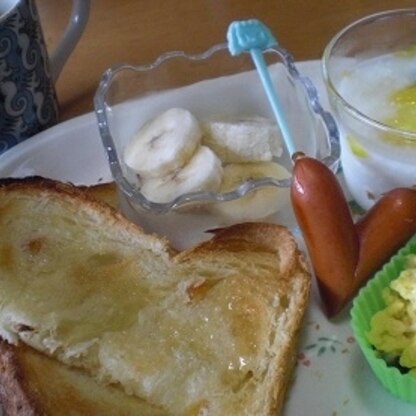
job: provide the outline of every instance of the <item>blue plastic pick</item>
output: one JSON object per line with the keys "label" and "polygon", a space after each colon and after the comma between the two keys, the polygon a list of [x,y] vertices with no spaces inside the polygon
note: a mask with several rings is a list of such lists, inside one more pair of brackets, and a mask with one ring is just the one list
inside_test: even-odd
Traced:
{"label": "blue plastic pick", "polygon": [[290,156],[296,151],[280,102],[272,83],[266,64],[264,60],[262,51],[277,45],[277,41],[267,27],[261,21],[254,19],[243,21],[235,21],[230,24],[227,34],[228,48],[232,56],[240,55],[242,52],[249,51],[260,77],[262,84],[267,96],[277,122],[280,128],[285,144]]}

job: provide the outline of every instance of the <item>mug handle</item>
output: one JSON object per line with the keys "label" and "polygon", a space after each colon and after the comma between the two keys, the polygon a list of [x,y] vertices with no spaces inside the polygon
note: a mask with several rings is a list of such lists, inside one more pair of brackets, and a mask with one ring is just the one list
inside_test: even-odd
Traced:
{"label": "mug handle", "polygon": [[51,76],[54,83],[56,81],[68,58],[78,42],[86,26],[88,20],[90,7],[90,0],[73,0],[73,4],[70,18],[64,33],[63,34],[56,47],[52,52],[50,58],[50,64]]}

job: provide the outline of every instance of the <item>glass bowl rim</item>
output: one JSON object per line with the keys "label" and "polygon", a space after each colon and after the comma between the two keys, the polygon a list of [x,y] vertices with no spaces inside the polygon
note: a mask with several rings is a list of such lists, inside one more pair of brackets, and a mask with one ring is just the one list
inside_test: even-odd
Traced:
{"label": "glass bowl rim", "polygon": [[414,15],[416,18],[416,7],[414,8],[405,8],[388,10],[371,14],[358,19],[352,22],[343,28],[334,35],[326,46],[323,53],[321,63],[324,80],[329,90],[343,106],[346,112],[355,119],[376,129],[386,134],[393,135],[401,134],[403,140],[416,141],[416,132],[397,128],[388,125],[368,116],[349,103],[338,90],[331,77],[328,64],[332,50],[343,37],[356,28],[365,24],[372,23],[381,19],[399,16]]}
{"label": "glass bowl rim", "polygon": [[[183,205],[191,203],[210,203],[230,201],[243,197],[250,191],[267,186],[273,186],[283,188],[290,188],[292,177],[279,180],[271,177],[267,177],[247,180],[231,191],[225,193],[201,191],[182,194],[171,201],[164,203],[150,201],[136,188],[128,182],[122,171],[114,141],[108,126],[106,95],[109,90],[114,76],[123,71],[130,70],[137,72],[143,72],[152,70],[172,58],[182,58],[197,61],[207,59],[217,52],[228,49],[227,44],[221,43],[213,46],[201,53],[195,54],[189,54],[184,51],[171,51],[164,53],[158,57],[151,64],[137,65],[123,63],[112,66],[105,70],[100,79],[94,98],[94,110],[100,135],[113,178],[120,189],[130,200],[136,201],[143,208],[154,213],[163,214]],[[290,76],[302,86],[312,112],[322,123],[325,130],[326,146],[330,152],[320,160],[333,171],[337,171],[340,162],[340,144],[338,127],[332,114],[322,107],[316,87],[308,77],[301,75],[297,68],[294,60],[290,53],[280,46],[268,48],[265,52],[273,52],[279,55]]]}

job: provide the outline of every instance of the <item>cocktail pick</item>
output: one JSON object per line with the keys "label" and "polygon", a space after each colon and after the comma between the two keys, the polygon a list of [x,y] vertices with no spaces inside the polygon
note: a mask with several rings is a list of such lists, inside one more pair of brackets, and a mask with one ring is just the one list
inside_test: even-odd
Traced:
{"label": "cocktail pick", "polygon": [[256,19],[232,22],[229,27],[227,33],[228,48],[232,56],[236,56],[244,52],[249,51],[260,77],[264,89],[283,137],[285,144],[290,156],[292,156],[296,151],[293,140],[288,127],[281,104],[273,86],[267,66],[264,60],[262,51],[277,45],[277,41],[269,30],[263,23]]}

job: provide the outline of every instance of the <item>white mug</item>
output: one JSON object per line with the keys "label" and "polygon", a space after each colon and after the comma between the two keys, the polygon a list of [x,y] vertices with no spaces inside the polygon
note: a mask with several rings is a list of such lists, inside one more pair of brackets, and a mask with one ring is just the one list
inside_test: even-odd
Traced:
{"label": "white mug", "polygon": [[90,0],[73,0],[72,12],[66,28],[56,48],[49,57],[46,49],[39,17],[34,0],[0,0],[0,154],[16,144],[57,123],[58,119],[58,106],[54,84],[70,54],[80,38],[88,20]]}

